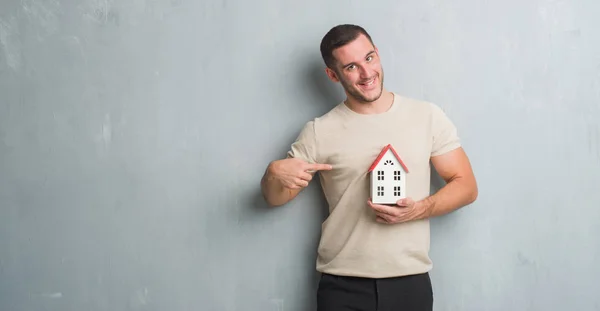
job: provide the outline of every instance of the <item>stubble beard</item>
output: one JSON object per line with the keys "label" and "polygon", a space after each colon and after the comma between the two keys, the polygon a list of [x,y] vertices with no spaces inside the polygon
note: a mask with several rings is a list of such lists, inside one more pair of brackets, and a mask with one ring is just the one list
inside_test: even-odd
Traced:
{"label": "stubble beard", "polygon": [[356,88],[345,80],[341,80],[342,85],[349,95],[351,97],[360,103],[369,103],[373,102],[377,100],[382,96],[383,92],[383,83],[384,79],[383,70],[378,76],[379,84],[380,82],[379,93],[373,98],[367,98]]}

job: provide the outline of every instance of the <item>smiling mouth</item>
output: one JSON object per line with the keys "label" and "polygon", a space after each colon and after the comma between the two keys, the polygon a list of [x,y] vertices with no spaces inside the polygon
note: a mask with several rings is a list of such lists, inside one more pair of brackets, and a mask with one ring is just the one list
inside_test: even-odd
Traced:
{"label": "smiling mouth", "polygon": [[375,82],[377,77],[376,76],[372,78],[363,82],[359,83],[359,85],[366,87],[371,87]]}

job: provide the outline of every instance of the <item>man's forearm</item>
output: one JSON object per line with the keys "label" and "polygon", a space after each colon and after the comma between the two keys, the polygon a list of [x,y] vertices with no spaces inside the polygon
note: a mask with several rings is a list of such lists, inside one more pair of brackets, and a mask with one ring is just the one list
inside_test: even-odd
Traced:
{"label": "man's forearm", "polygon": [[278,206],[282,205],[286,203],[291,199],[292,195],[291,190],[284,187],[277,181],[272,178],[267,170],[261,180],[261,188],[263,196],[269,205],[274,206]]}
{"label": "man's forearm", "polygon": [[427,211],[423,214],[428,218],[435,217],[447,214],[475,201],[478,195],[478,191],[477,186],[474,180],[470,180],[466,178],[458,177],[450,181],[434,194],[423,199],[417,202],[424,211]]}

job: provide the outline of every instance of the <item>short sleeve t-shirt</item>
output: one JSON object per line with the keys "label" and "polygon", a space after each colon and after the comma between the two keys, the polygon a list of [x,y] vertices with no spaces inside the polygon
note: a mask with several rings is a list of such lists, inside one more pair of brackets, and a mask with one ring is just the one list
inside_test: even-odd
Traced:
{"label": "short sleeve t-shirt", "polygon": [[325,114],[306,123],[286,156],[300,158],[310,163],[332,164],[333,170],[319,172],[320,181],[329,209],[329,215],[323,223],[316,265],[317,271],[338,275],[380,278],[424,273],[431,269],[432,263],[429,256],[430,238],[429,223],[427,219],[398,224],[384,224],[376,222],[376,216],[367,203],[370,196],[370,178],[368,170],[383,148],[390,143],[409,171],[405,177],[406,195],[417,201],[430,195],[430,157],[440,155],[461,146],[456,128],[443,111],[436,104],[399,96],[394,93],[393,105],[386,112],[377,114],[360,114],[351,110],[342,102]]}

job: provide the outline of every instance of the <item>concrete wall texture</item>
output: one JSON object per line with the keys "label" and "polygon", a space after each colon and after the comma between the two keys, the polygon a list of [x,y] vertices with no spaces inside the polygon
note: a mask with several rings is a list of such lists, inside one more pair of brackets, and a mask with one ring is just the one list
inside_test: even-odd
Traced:
{"label": "concrete wall texture", "polygon": [[456,123],[479,182],[480,194],[477,203],[432,222],[433,278],[436,310],[545,310],[600,310],[597,281],[600,276],[600,39],[600,2],[594,0],[484,1],[473,0],[375,1],[300,1],[84,0],[3,0],[0,7],[0,310],[133,310],[298,311],[313,310],[318,275],[314,270],[315,252],[326,207],[316,183],[287,206],[268,210],[260,195],[259,180],[268,161],[282,157],[304,122],[329,110],[344,97],[341,88],[326,79],[317,47],[326,30],[338,23],[358,23],[370,30],[381,53],[388,88],[407,96],[428,100],[440,105]]}

